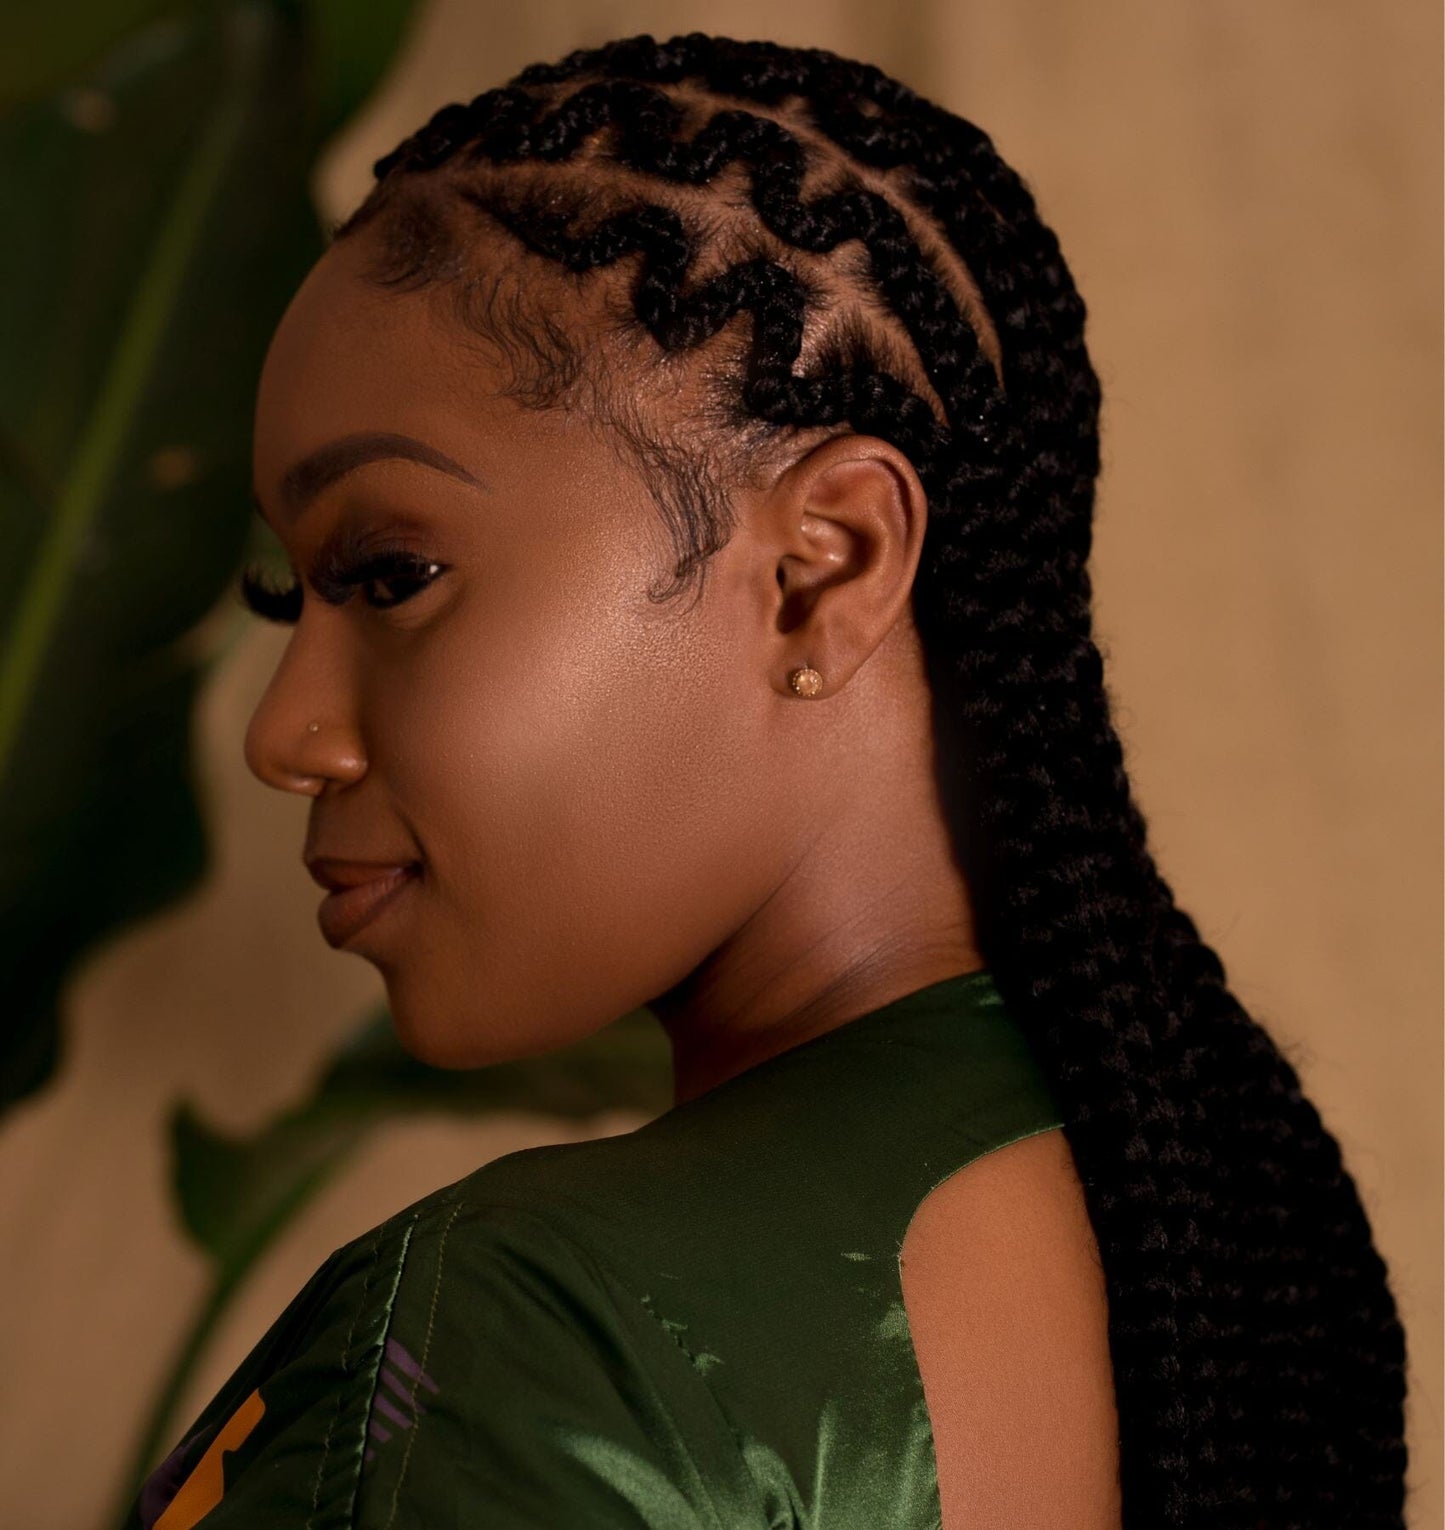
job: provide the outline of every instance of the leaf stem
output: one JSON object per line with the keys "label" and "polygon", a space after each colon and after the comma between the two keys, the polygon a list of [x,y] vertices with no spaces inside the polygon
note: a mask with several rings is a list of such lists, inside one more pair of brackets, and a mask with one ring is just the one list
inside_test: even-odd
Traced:
{"label": "leaf stem", "polygon": [[248,1273],[245,1268],[219,1269],[205,1301],[192,1325],[174,1362],[162,1390],[153,1403],[144,1431],[121,1483],[121,1495],[108,1522],[123,1530],[145,1480],[157,1464],[171,1418],[236,1289]]}
{"label": "leaf stem", "polygon": [[158,1464],[176,1409],[192,1380],[195,1371],[237,1290],[246,1282],[257,1263],[346,1160],[365,1135],[368,1123],[360,1122],[341,1134],[285,1199],[226,1256],[213,1260],[213,1280],[208,1294],[185,1337],[150,1412],[121,1487],[121,1495],[110,1521],[118,1530],[125,1530],[127,1518],[148,1476]]}

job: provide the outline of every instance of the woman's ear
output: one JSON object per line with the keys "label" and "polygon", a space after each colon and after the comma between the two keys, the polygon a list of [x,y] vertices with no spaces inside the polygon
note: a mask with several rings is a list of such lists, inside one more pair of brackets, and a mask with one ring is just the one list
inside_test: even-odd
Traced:
{"label": "woman's ear", "polygon": [[762,495],[748,519],[765,544],[776,582],[776,655],[771,667],[775,686],[782,694],[795,695],[788,678],[799,668],[810,667],[822,677],[817,700],[837,693],[885,639],[908,604],[926,527],[927,497],[911,461],[893,445],[875,436],[849,434],[828,439],[794,462]]}

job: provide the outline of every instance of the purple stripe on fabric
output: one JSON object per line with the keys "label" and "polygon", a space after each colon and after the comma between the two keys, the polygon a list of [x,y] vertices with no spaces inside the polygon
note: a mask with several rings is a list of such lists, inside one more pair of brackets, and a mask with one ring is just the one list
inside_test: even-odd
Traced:
{"label": "purple stripe on fabric", "polygon": [[410,1386],[393,1372],[384,1366],[380,1370],[380,1378],[391,1390],[399,1400],[419,1413],[425,1411],[416,1399],[414,1387]]}
{"label": "purple stripe on fabric", "polygon": [[378,1390],[374,1397],[374,1403],[377,1409],[384,1413],[387,1418],[402,1428],[412,1428],[413,1420],[405,1415]]}
{"label": "purple stripe on fabric", "polygon": [[374,1416],[369,1423],[368,1433],[383,1443],[388,1442],[392,1437],[391,1433]]}
{"label": "purple stripe on fabric", "polygon": [[439,1392],[439,1386],[422,1368],[401,1343],[393,1337],[387,1337],[384,1354],[397,1368],[435,1393]]}

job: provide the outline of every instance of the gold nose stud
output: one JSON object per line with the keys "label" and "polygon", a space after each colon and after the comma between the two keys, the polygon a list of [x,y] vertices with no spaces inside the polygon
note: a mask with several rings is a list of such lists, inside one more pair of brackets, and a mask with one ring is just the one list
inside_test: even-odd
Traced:
{"label": "gold nose stud", "polygon": [[307,731],[310,733],[316,733],[319,729],[319,721],[313,721],[308,724]]}

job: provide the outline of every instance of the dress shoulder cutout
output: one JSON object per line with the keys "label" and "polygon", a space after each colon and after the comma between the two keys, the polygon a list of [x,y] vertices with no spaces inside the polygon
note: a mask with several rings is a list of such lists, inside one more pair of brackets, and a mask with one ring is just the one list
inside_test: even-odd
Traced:
{"label": "dress shoulder cutout", "polygon": [[934,1430],[943,1530],[970,1524],[1068,1524],[1072,1530],[1119,1530],[1122,1509],[1118,1477],[1118,1418],[1113,1387],[1106,1284],[1100,1255],[1067,1139],[1057,1128],[1008,1145],[967,1166],[929,1194],[909,1225],[902,1258],[904,1296]]}

